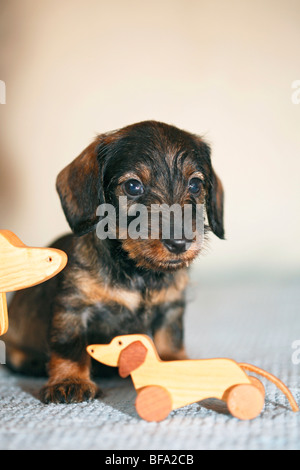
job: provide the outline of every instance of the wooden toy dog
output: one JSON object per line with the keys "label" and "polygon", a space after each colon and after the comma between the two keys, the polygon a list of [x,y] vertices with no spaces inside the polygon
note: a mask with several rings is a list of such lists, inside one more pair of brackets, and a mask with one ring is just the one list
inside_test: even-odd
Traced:
{"label": "wooden toy dog", "polygon": [[166,418],[172,410],[208,398],[217,398],[226,402],[229,410],[233,416],[243,420],[253,419],[260,414],[264,405],[265,392],[263,384],[255,377],[248,376],[244,370],[248,370],[266,377],[278,386],[289,399],[293,411],[299,411],[298,407],[291,393],[279,379],[257,367],[247,364],[237,363],[230,359],[181,360],[171,361],[162,361],[159,357],[152,340],[146,335],[134,334],[115,337],[109,345],[91,345],[87,347],[88,353],[95,359],[104,364],[115,367],[119,366],[119,373],[121,377],[131,376],[135,388],[137,392],[136,407],[137,413],[144,419],[148,421],[160,421]]}
{"label": "wooden toy dog", "polygon": [[19,290],[39,284],[51,278],[60,272],[65,266],[67,262],[67,255],[61,250],[46,248],[31,248],[27,246],[13,233],[7,230],[0,230],[0,336],[6,333],[8,326],[8,319],[6,293]]}

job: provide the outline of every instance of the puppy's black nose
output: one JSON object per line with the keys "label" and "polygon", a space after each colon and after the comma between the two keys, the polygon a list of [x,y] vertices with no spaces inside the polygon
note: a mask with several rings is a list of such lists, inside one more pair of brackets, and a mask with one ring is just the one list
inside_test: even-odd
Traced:
{"label": "puppy's black nose", "polygon": [[178,239],[169,239],[167,240],[163,240],[163,242],[167,249],[172,253],[179,254],[185,252],[187,249],[187,244],[186,240]]}

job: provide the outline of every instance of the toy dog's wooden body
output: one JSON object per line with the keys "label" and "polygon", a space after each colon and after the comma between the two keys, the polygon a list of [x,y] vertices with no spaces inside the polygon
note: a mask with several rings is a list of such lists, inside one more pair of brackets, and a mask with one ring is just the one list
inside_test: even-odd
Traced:
{"label": "toy dog's wooden body", "polygon": [[[149,421],[159,421],[167,417],[170,411],[207,398],[217,398],[226,402],[230,412],[240,419],[252,419],[260,413],[264,405],[264,388],[262,384],[257,378],[248,376],[241,365],[230,359],[212,359],[190,360],[162,361],[159,357],[152,340],[147,335],[126,335],[116,337],[107,345],[90,345],[87,349],[88,353],[95,359],[109,366],[119,367],[120,377],[126,377],[130,374],[137,393],[136,408],[139,415]],[[297,404],[293,401],[294,411],[298,410]],[[245,364],[245,368],[249,367],[251,371],[253,366]],[[268,373],[268,378],[273,377]]]}
{"label": "toy dog's wooden body", "polygon": [[8,326],[8,319],[6,297],[6,293],[19,290],[39,284],[51,278],[60,272],[65,266],[67,262],[67,255],[60,250],[49,248],[32,248],[27,246],[13,233],[7,230],[0,230],[0,336],[6,333]]}
{"label": "toy dog's wooden body", "polygon": [[[134,361],[133,348],[138,355],[141,346],[134,344],[135,340],[140,342],[147,348],[147,353],[143,365],[131,371],[130,373],[135,389],[138,390],[144,387],[156,385],[164,388],[168,390],[172,397],[172,409],[176,409],[183,406],[211,397],[222,399],[225,390],[233,384],[239,383],[250,384],[250,379],[234,361],[227,359],[189,360],[163,361],[160,359],[152,341],[147,336],[139,335],[130,335],[132,342],[132,355],[131,360]],[[110,359],[120,355],[120,347],[116,341],[112,347],[105,345],[95,345],[90,347],[95,351],[92,355],[94,358],[108,365],[114,361]],[[124,343],[124,336],[122,340]]]}

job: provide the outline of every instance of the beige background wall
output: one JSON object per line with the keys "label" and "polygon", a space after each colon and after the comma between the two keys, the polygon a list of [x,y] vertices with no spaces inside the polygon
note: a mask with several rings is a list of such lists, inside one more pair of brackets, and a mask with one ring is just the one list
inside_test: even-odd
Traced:
{"label": "beige background wall", "polygon": [[195,275],[227,278],[233,276],[289,277],[299,272],[300,259],[299,186],[300,162],[300,105],[292,104],[292,82],[300,78],[299,46],[300,42],[300,2],[296,0],[205,0],[157,0],[151,1],[133,0],[0,0],[0,79],[5,81],[7,89],[6,104],[0,106],[0,227],[12,229],[28,244],[44,245],[68,229],[54,187],[57,173],[89,143],[95,134],[145,119],[161,120],[206,136],[212,146],[214,165],[224,184],[226,192],[226,242],[211,238],[209,253],[197,261]]}

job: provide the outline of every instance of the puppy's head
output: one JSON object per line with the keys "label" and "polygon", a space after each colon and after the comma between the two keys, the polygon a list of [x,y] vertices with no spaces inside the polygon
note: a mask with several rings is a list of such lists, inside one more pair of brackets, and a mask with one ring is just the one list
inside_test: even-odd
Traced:
{"label": "puppy's head", "polygon": [[[67,167],[57,177],[57,188],[65,215],[74,234],[81,235],[94,229],[99,222],[99,213],[103,216],[105,212],[97,211],[100,206],[116,208],[116,231],[114,237],[118,239],[127,255],[140,267],[156,270],[174,270],[190,263],[201,252],[201,246],[194,237],[187,238],[182,231],[180,236],[176,235],[172,216],[170,219],[168,235],[164,236],[162,232],[163,221],[160,212],[158,219],[151,215],[151,210],[162,206],[182,208],[188,205],[192,208],[192,218],[194,223],[197,213],[195,208],[201,204],[205,205],[210,230],[220,238],[224,238],[223,213],[223,190],[221,182],[212,167],[209,147],[200,137],[166,124],[153,121],[146,121],[109,133],[100,135]],[[138,222],[144,222],[146,218],[138,219],[144,207],[148,215],[146,233],[144,226],[140,236],[131,235],[132,222],[137,229]],[[121,214],[127,213],[126,223],[120,223]],[[153,232],[153,220],[159,221],[158,227]]]}

